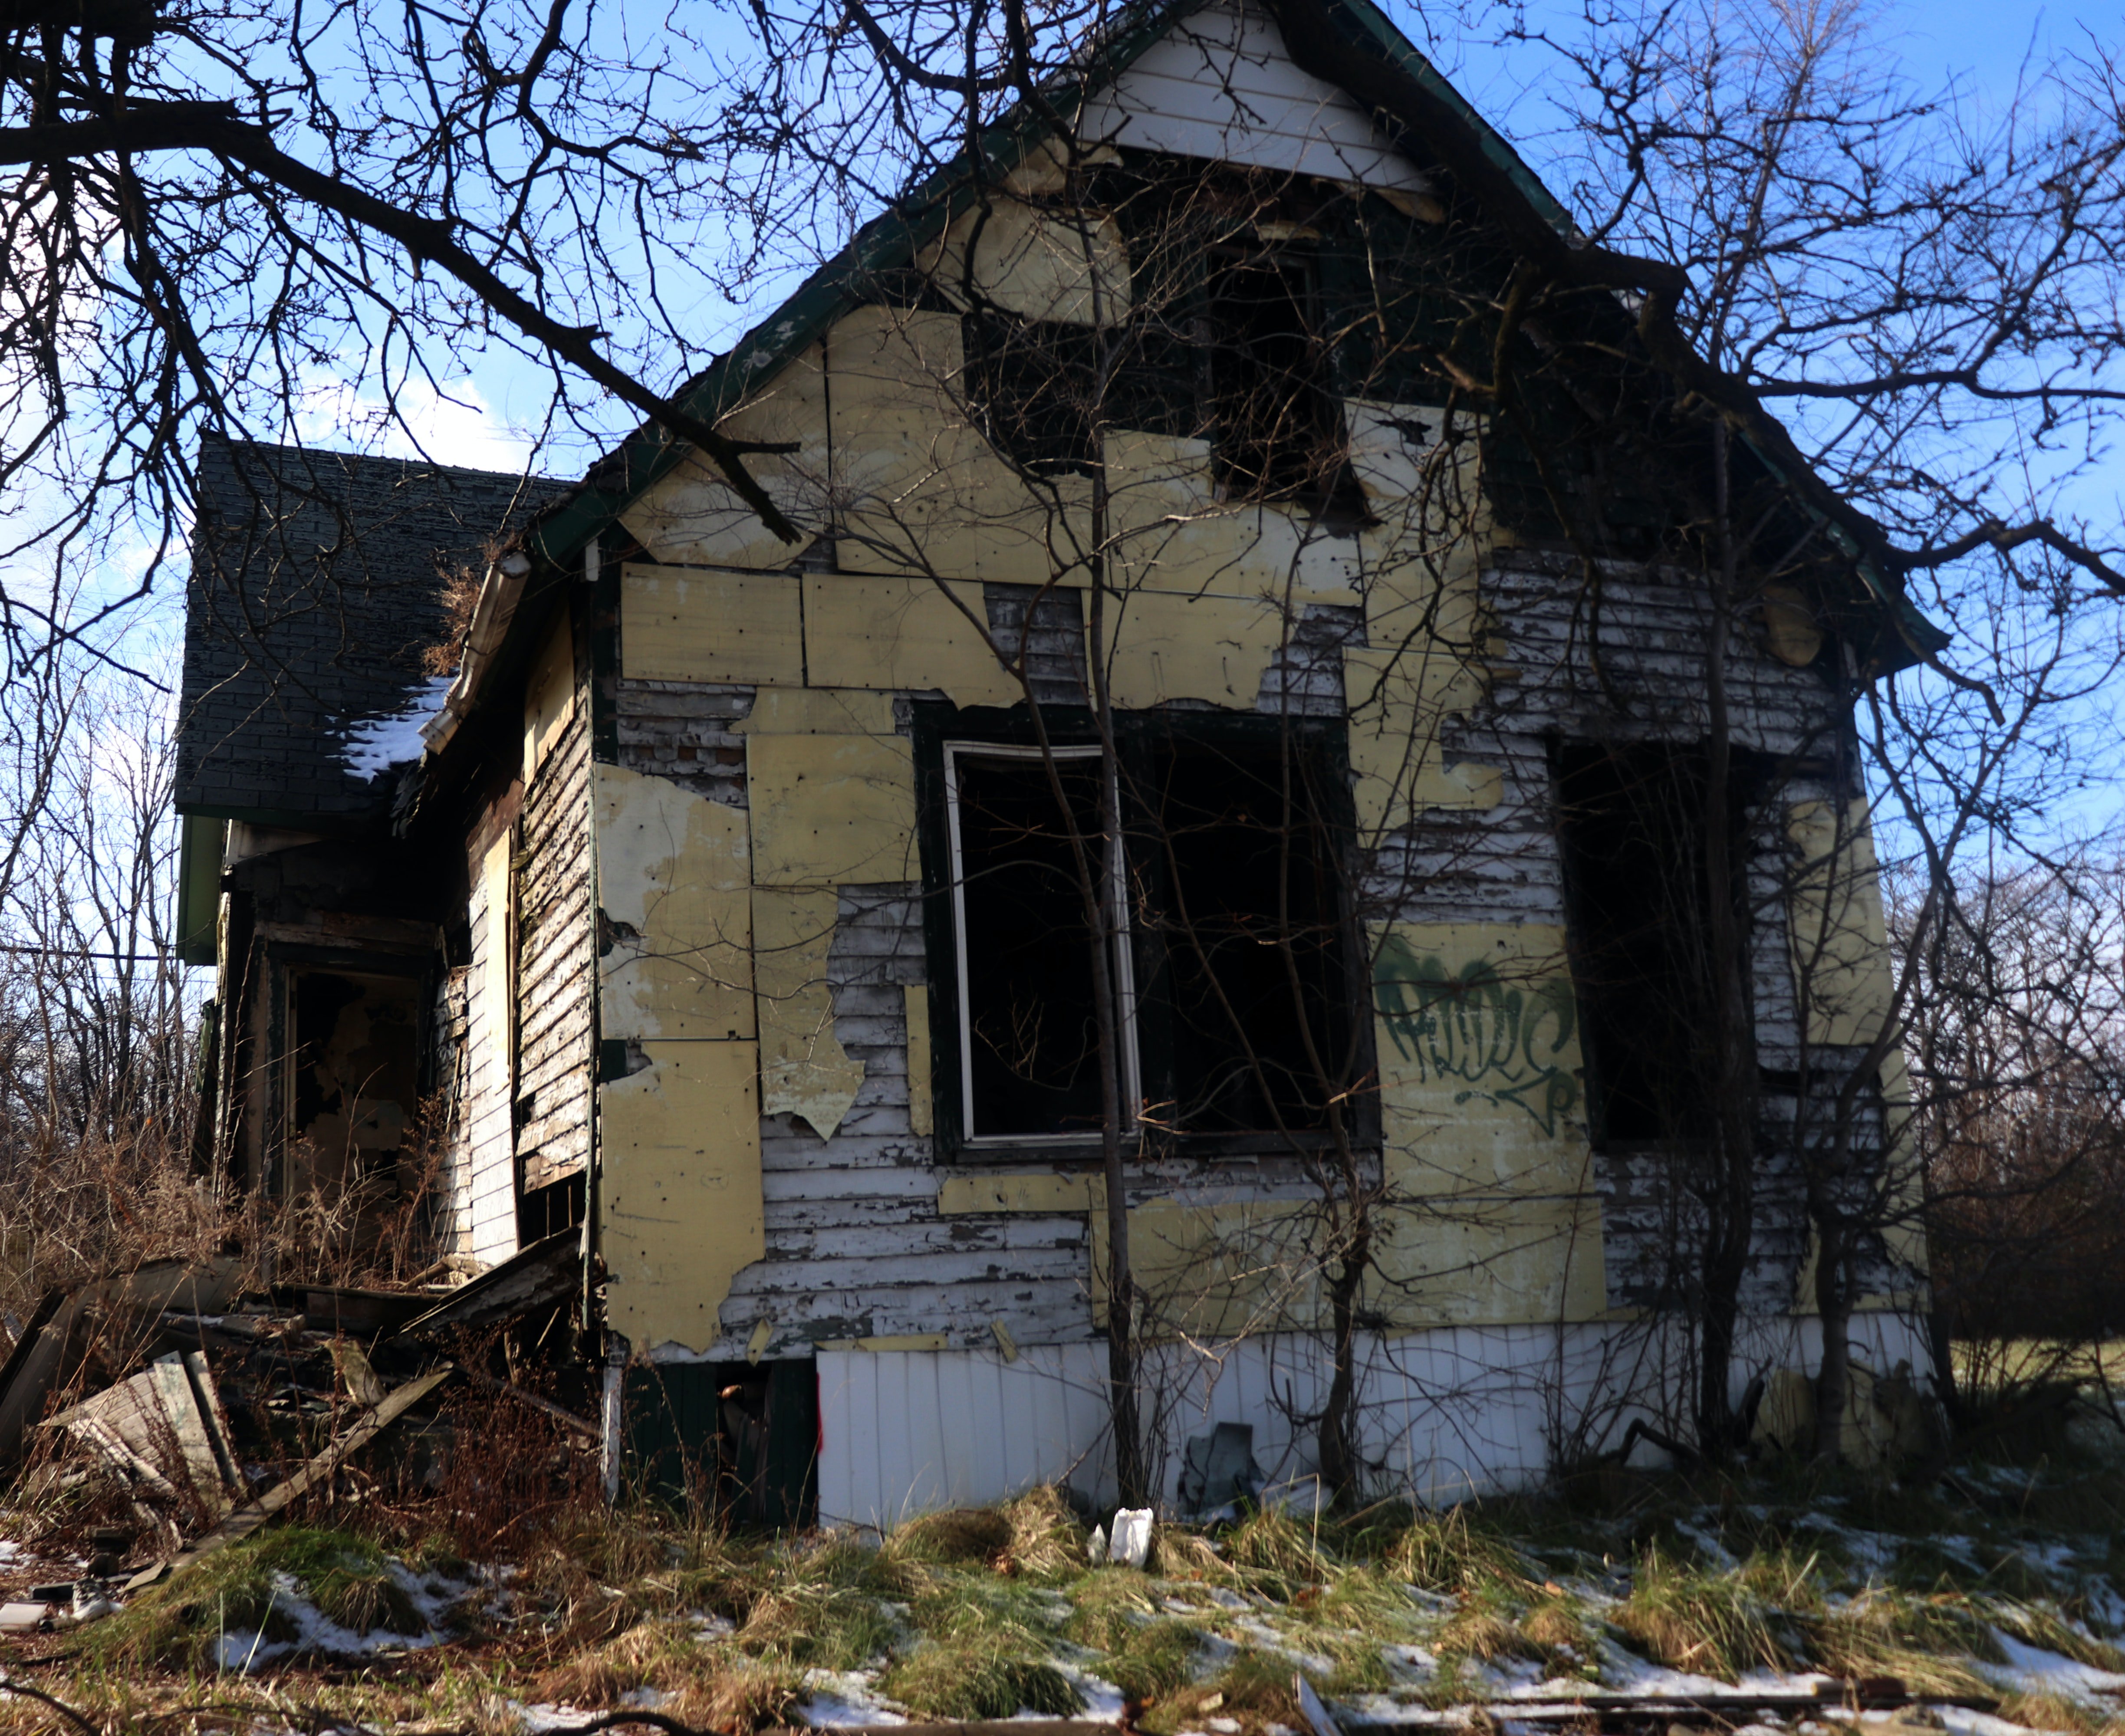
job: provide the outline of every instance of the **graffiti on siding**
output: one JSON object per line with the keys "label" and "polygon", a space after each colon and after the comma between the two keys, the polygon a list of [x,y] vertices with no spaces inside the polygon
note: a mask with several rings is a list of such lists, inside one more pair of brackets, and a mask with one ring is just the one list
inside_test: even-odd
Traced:
{"label": "graffiti on siding", "polygon": [[1401,936],[1388,936],[1375,967],[1376,1009],[1398,1054],[1416,1064],[1421,1079],[1454,1086],[1457,1105],[1477,1099],[1521,1108],[1552,1136],[1580,1103],[1580,1084],[1567,1064],[1576,1025],[1575,1004],[1569,981],[1559,976],[1508,981],[1493,960],[1477,957],[1454,968],[1435,956],[1420,956]]}

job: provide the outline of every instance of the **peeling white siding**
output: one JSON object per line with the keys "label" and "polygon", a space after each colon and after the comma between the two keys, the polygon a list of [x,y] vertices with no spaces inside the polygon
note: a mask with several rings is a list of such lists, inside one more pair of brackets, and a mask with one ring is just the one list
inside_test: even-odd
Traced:
{"label": "peeling white siding", "polygon": [[1086,106],[1078,129],[1084,139],[1418,192],[1429,190],[1424,173],[1390,147],[1359,106],[1338,88],[1299,69],[1290,59],[1278,25],[1263,12],[1238,6],[1212,5],[1183,19]]}

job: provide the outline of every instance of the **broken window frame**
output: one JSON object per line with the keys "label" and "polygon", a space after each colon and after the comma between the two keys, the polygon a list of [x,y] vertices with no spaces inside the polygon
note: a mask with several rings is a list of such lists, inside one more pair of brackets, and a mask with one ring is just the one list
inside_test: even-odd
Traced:
{"label": "broken window frame", "polygon": [[[959,860],[946,823],[945,746],[985,755],[1011,747],[1036,764],[1041,754],[1022,709],[962,711],[944,701],[917,701],[913,711],[931,1053],[929,1080],[910,1078],[911,1092],[928,1089],[935,1114],[933,1147],[938,1162],[1006,1162],[1041,1151],[1091,1160],[1098,1150],[1098,1135],[1035,1134],[968,1137],[959,962],[965,923],[953,872]],[[1163,742],[1301,753],[1317,762],[1312,787],[1325,801],[1324,824],[1338,862],[1339,906],[1334,910],[1341,1013],[1351,1023],[1336,1040],[1356,1039],[1351,1078],[1367,1084],[1345,1099],[1347,1136],[1355,1147],[1377,1150],[1382,1134],[1378,1101],[1369,1084],[1377,1076],[1368,955],[1358,926],[1346,736],[1342,719],[1123,713],[1113,718],[1121,763],[1122,869],[1129,882],[1147,877],[1157,896],[1169,868],[1130,802],[1131,783],[1143,784],[1147,758]],[[1293,1127],[1289,1132],[1171,1128],[1141,1120],[1147,1086],[1158,1087],[1172,1050],[1166,982],[1171,942],[1143,929],[1124,909],[1124,960],[1116,981],[1128,984],[1124,1048],[1128,1097],[1123,1133],[1126,1147],[1152,1140],[1167,1153],[1213,1159],[1284,1156],[1329,1148],[1333,1138],[1325,1127]],[[1057,753],[1089,759],[1100,754],[1089,713],[1048,706],[1043,709]]]}
{"label": "broken window frame", "polygon": [[[1050,753],[1057,762],[1104,762],[1099,744],[1058,744],[1052,747],[955,738],[942,744],[957,1023],[959,1127],[968,1148],[1022,1147],[1029,1142],[1096,1146],[1103,1136],[1096,1127],[1085,1132],[984,1133],[977,1126],[966,889],[965,856],[963,843],[960,763],[968,759],[1024,762],[1039,768]],[[1142,1091],[1136,1025],[1136,990],[1128,918],[1127,875],[1124,841],[1088,835],[1086,841],[1106,853],[1106,915],[1112,939],[1110,962],[1118,1004],[1115,1023],[1125,1105],[1140,1105]],[[1116,796],[1114,770],[1105,767],[1110,796]],[[1133,1122],[1135,1109],[1128,1108],[1124,1116]]]}

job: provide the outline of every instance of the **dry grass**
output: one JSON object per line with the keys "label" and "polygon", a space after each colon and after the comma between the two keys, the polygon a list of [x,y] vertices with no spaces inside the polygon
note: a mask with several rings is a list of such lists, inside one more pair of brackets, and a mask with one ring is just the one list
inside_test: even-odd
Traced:
{"label": "dry grass", "polygon": [[1661,1664],[1731,1682],[1751,1668],[1790,1671],[1798,1662],[1778,1634],[1774,1607],[1764,1599],[1758,1577],[1744,1569],[1709,1574],[1653,1549],[1637,1562],[1630,1594],[1614,1613],[1614,1625],[1633,1645]]}

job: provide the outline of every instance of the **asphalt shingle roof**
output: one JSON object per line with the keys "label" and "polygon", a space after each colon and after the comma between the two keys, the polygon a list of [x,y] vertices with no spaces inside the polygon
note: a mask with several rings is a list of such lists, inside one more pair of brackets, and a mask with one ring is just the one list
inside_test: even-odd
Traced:
{"label": "asphalt shingle roof", "polygon": [[422,669],[422,652],[450,632],[442,593],[453,569],[484,570],[491,543],[552,498],[557,486],[544,478],[210,438],[199,454],[175,801],[179,811],[326,830],[355,829],[387,819],[397,775],[393,763],[419,754],[413,728],[441,692]]}

